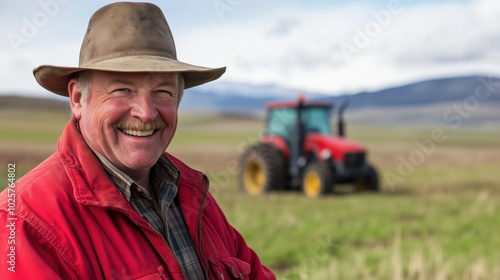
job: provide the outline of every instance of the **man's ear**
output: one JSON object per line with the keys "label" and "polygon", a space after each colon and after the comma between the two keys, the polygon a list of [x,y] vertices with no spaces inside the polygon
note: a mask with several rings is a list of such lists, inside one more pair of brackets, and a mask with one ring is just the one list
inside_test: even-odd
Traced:
{"label": "man's ear", "polygon": [[77,79],[73,78],[68,83],[68,89],[70,102],[70,106],[74,117],[79,120],[81,118],[82,104],[84,102],[82,93]]}

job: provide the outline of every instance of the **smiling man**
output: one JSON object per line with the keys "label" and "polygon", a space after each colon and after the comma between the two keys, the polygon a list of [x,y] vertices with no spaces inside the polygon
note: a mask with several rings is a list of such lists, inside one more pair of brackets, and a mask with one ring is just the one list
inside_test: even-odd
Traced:
{"label": "smiling man", "polygon": [[201,173],[192,169],[165,152],[176,131],[178,107],[185,89],[217,79],[224,73],[225,68],[208,68],[187,64],[177,60],[174,42],[168,25],[160,9],[153,4],[121,2],[102,7],[92,16],[80,50],[80,62],[78,67],[66,67],[43,65],[34,70],[35,79],[45,88],[57,94],[69,97],[72,115],[59,140],[56,152],[17,182],[15,197],[15,209],[11,208],[10,193],[0,193],[0,221],[9,227],[0,227],[0,253],[9,259],[0,261],[0,279],[275,279],[274,275],[262,265],[257,255],[246,244],[243,238],[229,223],[208,190],[208,179]]}

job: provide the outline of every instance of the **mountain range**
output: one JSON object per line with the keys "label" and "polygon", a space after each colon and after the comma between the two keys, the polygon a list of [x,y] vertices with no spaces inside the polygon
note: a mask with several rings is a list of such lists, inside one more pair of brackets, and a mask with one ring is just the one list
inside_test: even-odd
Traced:
{"label": "mountain range", "polygon": [[[334,96],[315,93],[307,93],[308,99],[332,103],[336,107],[347,101],[349,106],[345,112],[346,118],[351,122],[368,124],[407,125],[432,125],[456,121],[459,117],[461,124],[474,126],[489,127],[500,127],[500,78],[483,76],[463,76],[428,80],[372,92],[364,92]],[[265,104],[271,101],[296,99],[301,91],[269,85],[254,86],[239,84],[227,84],[216,89],[207,87],[201,87],[188,90],[184,96],[181,109],[185,111],[208,111],[234,114],[263,115],[265,111]]]}
{"label": "mountain range", "polygon": [[[500,128],[500,78],[483,76],[464,76],[428,80],[372,92],[364,92],[334,96],[316,93],[306,93],[306,99],[328,102],[334,104],[334,108],[347,101],[349,106],[345,113],[345,118],[350,122],[366,124],[395,125],[432,125],[457,122],[464,125],[485,127]],[[209,85],[186,90],[180,108],[180,112],[208,112],[220,114],[262,116],[265,111],[265,104],[271,101],[296,99],[301,91],[272,85],[253,85],[230,82],[217,82]],[[0,108],[11,107],[46,108],[52,110],[67,108],[67,102],[56,100],[40,99],[9,96],[2,95],[0,99]]]}

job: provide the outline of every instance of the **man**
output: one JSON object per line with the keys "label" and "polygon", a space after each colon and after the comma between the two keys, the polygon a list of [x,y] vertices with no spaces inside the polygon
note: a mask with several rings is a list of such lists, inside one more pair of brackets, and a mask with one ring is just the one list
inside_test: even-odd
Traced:
{"label": "man", "polygon": [[15,188],[15,209],[9,206],[9,194],[5,190],[0,196],[0,245],[2,257],[0,279],[275,279],[274,275],[260,263],[259,258],[247,245],[239,233],[231,227],[208,190],[207,178],[164,152],[176,131],[178,106],[184,89],[218,79],[226,68],[211,69],[178,62],[174,42],[168,25],[160,9],[154,5],[146,3],[116,3],[101,8],[91,18],[81,47],[79,67],[63,67],[43,65],[34,70],[35,79],[45,88],[57,94],[69,97],[73,115],[59,139],[56,152],[45,161],[18,181]]}

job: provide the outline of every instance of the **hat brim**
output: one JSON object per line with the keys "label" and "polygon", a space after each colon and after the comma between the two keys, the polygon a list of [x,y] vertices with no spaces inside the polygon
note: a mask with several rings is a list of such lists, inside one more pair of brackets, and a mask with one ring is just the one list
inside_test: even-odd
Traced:
{"label": "hat brim", "polygon": [[87,70],[91,70],[113,72],[140,72],[163,73],[170,73],[177,72],[182,74],[184,78],[185,89],[200,85],[217,79],[224,74],[226,67],[214,68],[210,68],[188,64],[176,60],[158,56],[133,56],[119,57],[105,60],[81,67],[68,67],[49,65],[42,65],[34,69],[33,73],[37,81],[41,86],[50,91],[63,96],[69,96],[68,90],[68,83],[76,73]]}

